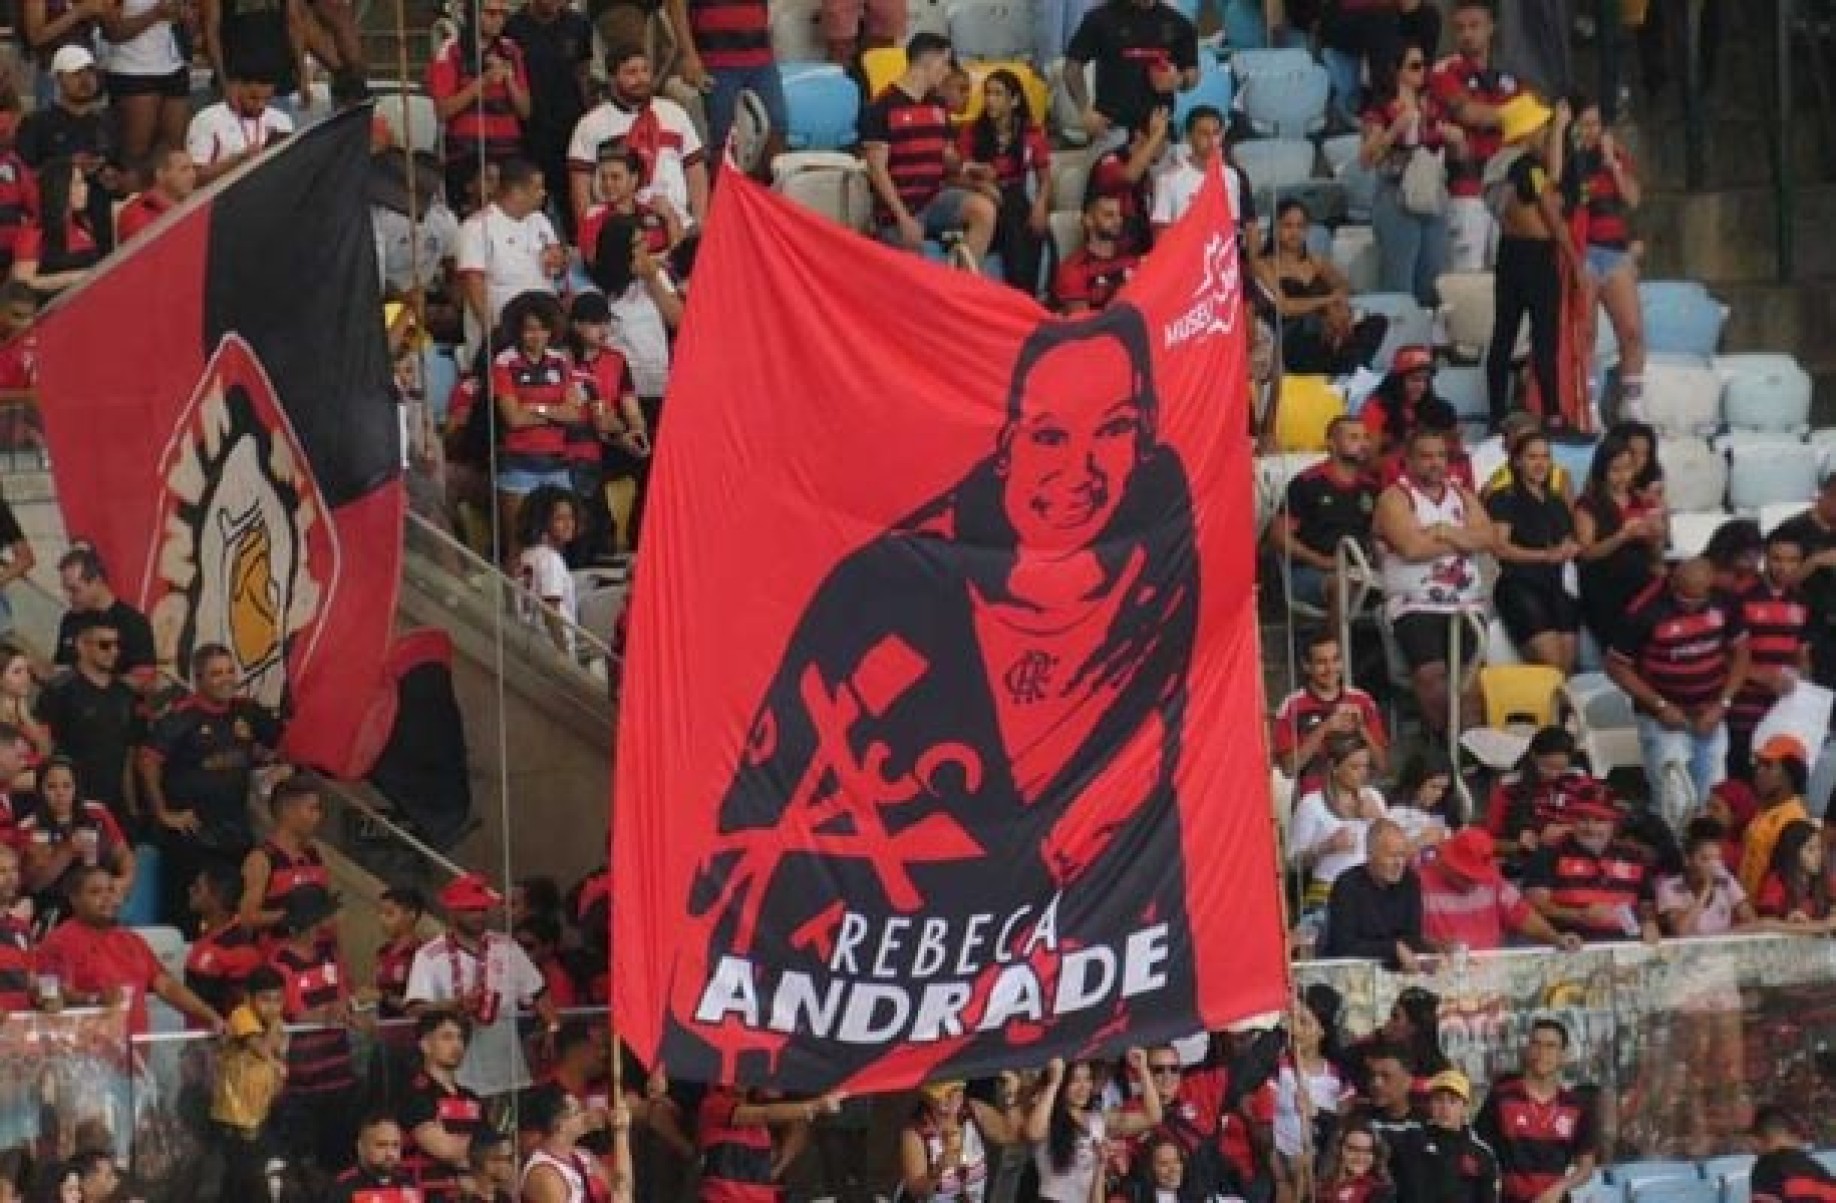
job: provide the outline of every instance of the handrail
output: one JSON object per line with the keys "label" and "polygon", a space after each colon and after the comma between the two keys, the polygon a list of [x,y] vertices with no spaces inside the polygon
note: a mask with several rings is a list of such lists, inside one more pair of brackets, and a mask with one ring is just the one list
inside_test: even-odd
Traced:
{"label": "handrail", "polygon": [[336,790],[340,800],[361,814],[365,820],[383,829],[395,840],[438,868],[455,877],[463,876],[469,871],[391,819],[365,799],[356,790],[339,786]]}
{"label": "handrail", "polygon": [[510,590],[512,595],[541,609],[545,619],[556,621],[582,646],[606,660],[609,666],[617,666],[619,659],[607,643],[575,622],[563,616],[552,614],[537,595],[455,537],[412,511],[406,515],[419,534],[431,539],[440,546],[442,552],[457,556],[468,570],[488,573],[494,585]]}

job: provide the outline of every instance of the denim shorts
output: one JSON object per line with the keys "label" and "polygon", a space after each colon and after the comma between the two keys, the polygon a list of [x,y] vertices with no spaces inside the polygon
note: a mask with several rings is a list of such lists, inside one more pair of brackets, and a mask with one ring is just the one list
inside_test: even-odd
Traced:
{"label": "denim shorts", "polygon": [[1628,263],[1630,254],[1628,250],[1589,245],[1586,251],[1586,261],[1589,271],[1596,280],[1604,281]]}
{"label": "denim shorts", "polygon": [[[920,210],[912,215],[922,226],[926,240],[938,241],[947,233],[962,229],[962,211],[971,193],[962,188],[946,187],[941,190]],[[896,246],[902,244],[899,229],[895,223],[889,223],[880,227],[878,232],[880,239]]]}
{"label": "denim shorts", "polygon": [[524,496],[543,486],[552,486],[571,491],[573,483],[571,473],[566,467],[544,470],[499,466],[495,478],[495,488],[499,492],[517,496]]}

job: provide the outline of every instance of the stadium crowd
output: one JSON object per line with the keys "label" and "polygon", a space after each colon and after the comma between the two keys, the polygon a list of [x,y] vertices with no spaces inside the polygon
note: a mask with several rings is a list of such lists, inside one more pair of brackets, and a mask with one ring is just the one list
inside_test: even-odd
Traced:
{"label": "stadium crowd", "polygon": [[[1104,307],[1223,155],[1266,335],[1288,373],[1331,377],[1364,403],[1325,427],[1325,458],[1288,482],[1269,551],[1320,630],[1293,634],[1304,678],[1270,721],[1276,765],[1295,785],[1286,841],[1298,955],[1369,960],[1402,971],[1523,942],[1555,948],[1755,930],[1830,932],[1836,865],[1811,773],[1821,742],[1759,731],[1771,707],[1803,683],[1836,688],[1836,479],[1776,529],[1732,518],[1703,555],[1672,560],[1660,431],[1647,424],[1634,162],[1562,68],[1497,61],[1492,5],[1481,0],[1341,0],[1322,16],[1291,0],[1276,37],[1318,44],[1334,84],[1328,119],[1370,174],[1379,286],[1433,307],[1444,271],[1491,272],[1496,321],[1484,355],[1493,472],[1435,381],[1447,358],[1431,344],[1385,348],[1390,331],[1312,234],[1319,216],[1234,163],[1246,119],[1219,105],[1174,105],[1204,74],[1191,18],[1156,0],[1041,3],[1036,62],[1058,58],[1090,167],[1081,196],[1056,196],[1055,140],[1024,67],[996,69],[975,87],[944,35],[906,32],[903,3],[824,4],[824,39],[838,63],[903,44],[903,55],[857,120],[875,236],[916,253],[945,245],[1068,315]],[[562,1013],[606,1004],[608,881],[519,883],[507,900],[475,875],[441,889],[436,937],[427,898],[405,884],[384,895],[375,980],[353,982],[324,855],[321,786],[274,760],[278,722],[237,695],[226,652],[200,648],[184,696],[168,697],[146,620],[112,592],[101,559],[80,544],[58,563],[70,608],[51,666],[9,650],[0,668],[0,1001],[9,1011],[119,1005],[144,1033],[154,997],[219,1039],[187,1185],[231,1199],[433,1200],[772,1199],[806,1147],[844,1194],[865,1178],[853,1100],[679,1083],[608,1048],[605,1028]],[[479,0],[427,68],[439,149],[422,156],[379,117],[370,202],[417,509],[509,567],[544,605],[557,644],[573,652],[577,571],[637,547],[646,470],[706,211],[728,135],[749,103],[767,115],[766,161],[789,126],[764,0],[668,0],[677,88],[667,94],[641,4],[580,13],[556,0]],[[1589,1182],[1605,1159],[1592,1084],[1570,1081],[1571,1031],[1553,1019],[1529,1025],[1519,1073],[1470,1082],[1440,1047],[1440,999],[1413,987],[1377,1032],[1350,1034],[1332,990],[1313,987],[1271,1033],[1225,1034],[981,1082],[931,1082],[900,1129],[896,1175],[906,1198],[1209,1203],[1210,1199],[1554,1203]],[[368,89],[351,7],[333,0],[278,6],[235,0],[25,0],[30,80],[15,79],[0,170],[0,403],[33,402],[32,315],[209,183]],[[1488,777],[1441,753],[1447,733],[1488,724],[1483,699],[1450,669],[1480,658],[1472,617],[1496,618],[1520,658],[1568,678],[1594,655],[1635,708],[1645,788],[1599,776],[1562,725],[1535,730],[1513,769]],[[1836,1192],[1798,1116],[1748,1104],[1714,1135],[1752,1134],[1751,1197],[1788,1203]],[[89,1203],[125,1196],[116,1143],[107,1135],[0,1156],[0,1201],[26,1187]],[[191,935],[184,972],[170,973],[120,916],[136,893],[136,847],[153,846],[163,867],[146,916]],[[1570,352],[1590,346],[1597,300],[1618,338],[1611,386],[1591,393]],[[1364,692],[1349,679],[1371,631],[1393,646],[1407,688]],[[32,570],[32,547],[0,504],[1,584]],[[1349,613],[1348,542],[1376,567],[1377,602]],[[201,55],[220,98],[191,111],[190,62]],[[1556,459],[1613,412],[1582,473]],[[1077,209],[1079,237],[1061,244],[1051,217]],[[368,1057],[352,1037],[381,1023]]]}

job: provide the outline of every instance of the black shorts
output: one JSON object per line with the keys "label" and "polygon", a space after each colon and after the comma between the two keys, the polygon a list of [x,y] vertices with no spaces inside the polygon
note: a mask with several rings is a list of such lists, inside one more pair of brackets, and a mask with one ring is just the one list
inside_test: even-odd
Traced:
{"label": "black shorts", "polygon": [[1392,630],[1399,650],[1411,672],[1432,664],[1447,664],[1449,648],[1449,625],[1453,624],[1459,633],[1462,665],[1471,665],[1478,650],[1477,636],[1471,625],[1455,613],[1414,612],[1399,616],[1392,622]]}
{"label": "black shorts", "polygon": [[1574,634],[1580,626],[1579,603],[1557,584],[1551,585],[1507,574],[1500,577],[1494,588],[1494,607],[1514,643],[1521,645],[1543,633]]}
{"label": "black shorts", "polygon": [[109,73],[106,77],[107,92],[111,101],[128,97],[154,95],[166,98],[188,99],[191,91],[191,76],[188,68],[182,68],[166,75],[143,76]]}

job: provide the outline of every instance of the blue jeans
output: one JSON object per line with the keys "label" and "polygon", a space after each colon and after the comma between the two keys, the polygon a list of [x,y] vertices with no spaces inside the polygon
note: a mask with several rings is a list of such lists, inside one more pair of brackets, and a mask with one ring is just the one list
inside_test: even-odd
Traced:
{"label": "blue jeans", "polygon": [[1360,128],[1359,108],[1363,90],[1363,60],[1361,56],[1322,46],[1320,57],[1329,77],[1331,110],[1341,122],[1354,129]]}
{"label": "blue jeans", "polygon": [[712,87],[705,97],[709,136],[708,155],[717,161],[724,157],[726,140],[734,121],[741,91],[750,90],[760,99],[769,117],[773,134],[782,141],[788,129],[788,114],[780,76],[775,65],[769,64],[761,67],[741,68],[709,68]]}
{"label": "blue jeans", "polygon": [[1684,766],[1695,791],[1694,803],[1701,804],[1715,784],[1725,779],[1728,738],[1725,724],[1718,725],[1708,736],[1698,735],[1693,728],[1670,729],[1649,715],[1637,714],[1636,721],[1643,763],[1653,802],[1678,831],[1689,816],[1684,799],[1670,797],[1672,787],[1665,767],[1674,763]]}
{"label": "blue jeans", "polygon": [[1445,269],[1448,239],[1446,214],[1425,216],[1409,212],[1402,206],[1398,181],[1380,179],[1373,202],[1372,219],[1380,260],[1380,291],[1411,293],[1425,308],[1436,305],[1436,282]]}

